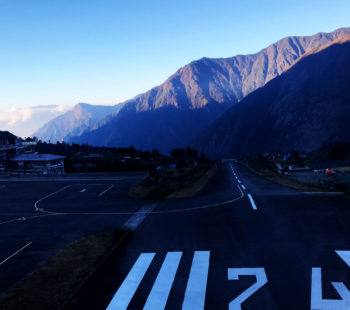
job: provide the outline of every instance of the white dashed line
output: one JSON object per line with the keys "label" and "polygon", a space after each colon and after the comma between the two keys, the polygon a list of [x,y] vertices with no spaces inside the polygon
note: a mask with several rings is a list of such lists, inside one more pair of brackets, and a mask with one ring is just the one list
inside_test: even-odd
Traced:
{"label": "white dashed line", "polygon": [[80,191],[82,193],[86,191],[86,188],[85,188]]}
{"label": "white dashed line", "polygon": [[253,209],[256,210],[257,210],[256,204],[255,203],[251,195],[252,194],[249,194],[247,195],[251,203]]}
{"label": "white dashed line", "polygon": [[5,263],[20,252],[26,248],[33,243],[31,242],[30,242],[24,246],[14,253],[1,262],[0,261],[0,266]]}
{"label": "white dashed line", "polygon": [[245,186],[242,184],[241,185],[241,186],[243,190],[247,190]]}

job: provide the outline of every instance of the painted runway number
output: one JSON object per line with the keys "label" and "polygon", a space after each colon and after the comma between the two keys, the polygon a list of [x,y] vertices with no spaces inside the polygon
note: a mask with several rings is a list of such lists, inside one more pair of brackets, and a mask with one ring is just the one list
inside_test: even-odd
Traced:
{"label": "painted runway number", "polygon": [[[332,285],[342,299],[323,299],[322,294],[322,268],[312,268],[311,303],[311,310],[346,310],[350,309],[350,292],[343,282],[332,282]],[[350,267],[350,251],[335,251],[345,263]]]}
{"label": "painted runway number", "polygon": [[[203,310],[205,306],[205,302],[210,258],[210,251],[196,251],[194,254],[185,291],[185,295],[182,305],[182,310]],[[160,310],[165,308],[182,256],[182,252],[168,252],[163,262],[143,309],[155,309]],[[155,257],[156,253],[142,253],[137,260],[122,284],[114,296],[106,310],[117,310],[127,309],[142,280]],[[255,292],[268,282],[264,268],[228,268],[228,280],[238,280],[240,276],[256,276],[256,283],[249,288],[229,304],[229,310],[237,310],[241,309],[241,304],[255,293]]]}
{"label": "painted runway number", "polygon": [[[210,251],[196,251],[194,254],[186,285],[184,298],[182,304],[182,310],[203,310],[205,307],[205,302],[210,259]],[[165,309],[182,258],[183,252],[168,252],[159,271],[143,309],[156,309],[158,310]],[[157,253],[142,253],[134,264],[129,273],[109,304],[106,310],[120,310],[127,309],[137,290]],[[312,268],[311,275],[311,310],[350,310],[350,292],[343,282],[332,282],[331,284],[339,295],[341,299],[324,299],[322,295],[322,268]],[[268,282],[268,280],[265,269],[261,268],[227,268],[227,280],[239,280],[241,276],[252,276],[256,278],[255,283],[248,288],[228,304],[228,310],[241,310],[244,302],[250,298]],[[336,253],[350,268],[350,251],[336,251]]]}
{"label": "painted runway number", "polygon": [[228,268],[228,280],[239,280],[239,276],[256,276],[256,282],[250,287],[236,298],[229,303],[229,310],[238,310],[242,309],[241,307],[242,303],[250,297],[268,282],[265,270],[264,268]]}

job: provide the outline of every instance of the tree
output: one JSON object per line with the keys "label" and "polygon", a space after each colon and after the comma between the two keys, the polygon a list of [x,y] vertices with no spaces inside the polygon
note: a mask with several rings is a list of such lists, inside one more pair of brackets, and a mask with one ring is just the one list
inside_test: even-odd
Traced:
{"label": "tree", "polygon": [[345,142],[338,142],[333,145],[332,145],[330,150],[329,153],[329,157],[333,159],[340,159],[338,160],[346,159],[349,154],[350,156],[350,144]]}
{"label": "tree", "polygon": [[176,148],[178,149],[174,149],[170,151],[170,153],[173,158],[174,159],[178,161],[184,161],[185,159],[185,149],[183,148]]}
{"label": "tree", "polygon": [[159,158],[161,155],[157,149],[155,148],[153,149],[152,149],[151,153],[153,158]]}
{"label": "tree", "polygon": [[198,157],[198,151],[189,147],[187,147],[186,150],[187,160],[191,161],[195,161]]}

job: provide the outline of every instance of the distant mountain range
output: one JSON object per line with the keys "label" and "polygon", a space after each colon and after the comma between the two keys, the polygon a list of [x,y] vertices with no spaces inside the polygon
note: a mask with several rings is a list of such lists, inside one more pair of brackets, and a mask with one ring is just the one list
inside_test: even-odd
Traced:
{"label": "distant mountain range", "polygon": [[214,124],[201,134],[194,144],[209,155],[220,158],[252,154],[269,151],[277,147],[284,151],[297,150],[311,151],[319,147],[326,142],[350,141],[350,36],[345,36],[326,46],[309,53],[283,74],[248,96],[221,116]]}
{"label": "distant mountain range", "polygon": [[117,111],[120,107],[119,105],[113,106],[103,106],[99,105],[97,106],[84,103],[80,103],[72,107],[74,108],[48,122],[36,131],[32,135],[44,141],[50,141],[54,143],[58,141],[68,141],[71,136],[79,136],[83,131],[96,123],[108,115]]}
{"label": "distant mountain range", "polygon": [[14,133],[15,135],[23,137],[28,137],[32,135],[32,133],[49,121],[69,110],[72,107],[63,105],[44,105],[46,106],[20,107],[5,109],[0,110],[0,129],[9,131]]}
{"label": "distant mountain range", "polygon": [[[60,138],[69,142],[86,143],[94,145],[117,146],[127,146],[132,145],[140,149],[148,149],[157,148],[162,152],[167,152],[173,148],[187,145],[224,113],[230,108],[234,106],[249,94],[263,86],[286,71],[303,56],[319,50],[322,46],[326,46],[335,40],[350,33],[350,28],[343,28],[330,33],[320,33],[312,36],[302,37],[291,37],[285,38],[254,55],[239,55],[234,57],[213,59],[205,58],[193,62],[180,69],[162,84],[141,95],[123,103],[120,108],[99,119],[96,117],[83,126],[65,126],[63,120],[54,123],[58,126],[48,126],[41,130],[41,136],[53,140],[61,140],[51,133],[61,131],[64,126],[64,134],[60,134]],[[76,132],[68,128],[77,128]]]}

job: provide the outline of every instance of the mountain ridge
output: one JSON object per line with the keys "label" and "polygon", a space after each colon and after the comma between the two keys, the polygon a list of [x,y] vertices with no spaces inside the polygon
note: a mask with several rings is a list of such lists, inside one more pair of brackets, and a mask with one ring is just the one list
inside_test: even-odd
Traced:
{"label": "mountain ridge", "polygon": [[[315,35],[303,37],[297,36],[284,38],[254,54],[248,55],[238,55],[227,58],[202,58],[180,68],[163,83],[125,102],[120,110],[91,125],[77,136],[70,135],[67,142],[87,143],[95,145],[118,146],[126,146],[133,145],[138,148],[151,149],[155,147],[163,152],[167,152],[172,148],[186,145],[203,130],[212,124],[214,120],[233,105],[239,102],[250,93],[263,86],[274,78],[290,68],[296,61],[306,53],[314,49],[327,44],[346,34],[350,34],[350,28],[342,28],[330,33],[319,33]],[[153,114],[157,114],[157,119]]]}
{"label": "mountain ridge", "polygon": [[54,142],[59,141],[68,140],[71,135],[79,136],[83,131],[91,126],[106,116],[118,110],[118,106],[113,106],[93,105],[85,103],[79,103],[74,106],[72,110],[68,111],[45,124],[35,132],[31,135],[34,136],[41,140]]}
{"label": "mountain ridge", "polygon": [[199,135],[193,144],[201,150],[214,157],[226,157],[251,155],[260,152],[265,152],[278,147],[283,151],[301,150],[306,151],[311,151],[318,148],[325,142],[350,141],[350,91],[348,86],[350,84],[350,51],[350,43],[349,38],[343,38],[316,53],[305,56],[292,67],[281,75],[246,97],[239,105],[234,106],[213,123],[206,131]]}

